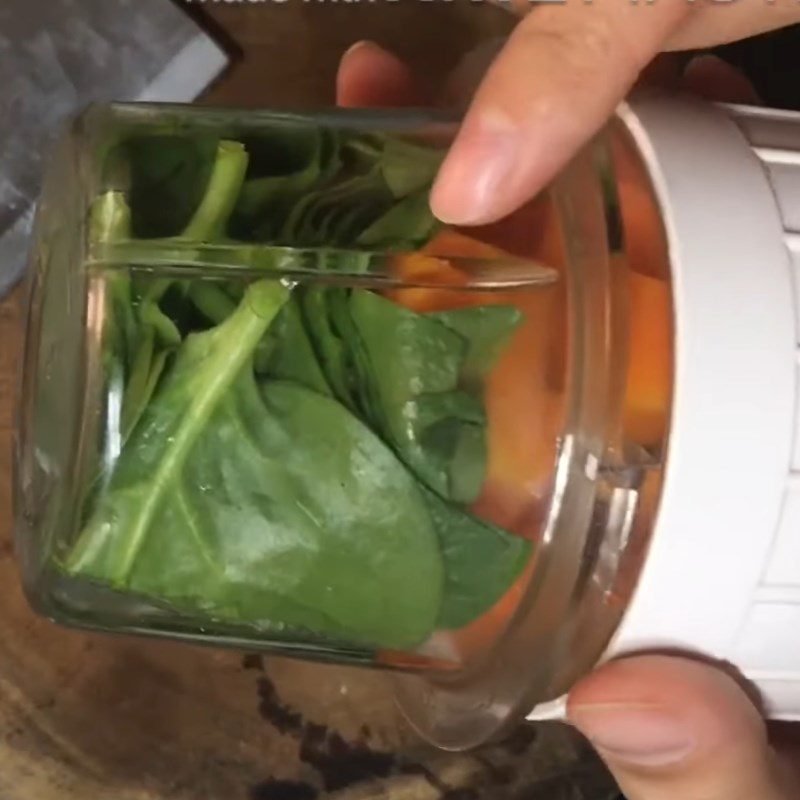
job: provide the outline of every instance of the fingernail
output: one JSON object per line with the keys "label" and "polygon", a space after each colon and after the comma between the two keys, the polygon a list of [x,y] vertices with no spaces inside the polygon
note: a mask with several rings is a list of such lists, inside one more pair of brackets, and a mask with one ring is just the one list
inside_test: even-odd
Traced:
{"label": "fingernail", "polygon": [[691,57],[684,67],[684,73],[700,67],[710,67],[714,68],[719,67],[728,68],[729,65],[722,58],[710,53],[705,53]]}
{"label": "fingernail", "polygon": [[710,54],[703,54],[693,57],[684,68],[683,79],[686,88],[710,99],[725,102],[749,103],[758,104],[760,99],[755,88],[747,76],[740,70],[716,55]]}
{"label": "fingernail", "polygon": [[445,223],[463,225],[473,225],[491,221],[502,192],[506,192],[513,176],[515,164],[519,155],[519,134],[511,121],[503,115],[485,115],[479,119],[470,121],[459,134],[439,173],[431,194],[431,206],[436,216]]}
{"label": "fingernail", "polygon": [[695,745],[693,733],[684,721],[676,718],[658,707],[602,706],[586,706],[571,710],[570,718],[602,755],[614,760],[621,760],[634,765],[649,766],[667,766],[678,763],[691,753]]}
{"label": "fingernail", "polygon": [[365,47],[371,47],[376,46],[373,41],[364,39],[365,40],[360,40],[355,43],[348,48],[343,55],[341,59],[347,58],[355,52]]}

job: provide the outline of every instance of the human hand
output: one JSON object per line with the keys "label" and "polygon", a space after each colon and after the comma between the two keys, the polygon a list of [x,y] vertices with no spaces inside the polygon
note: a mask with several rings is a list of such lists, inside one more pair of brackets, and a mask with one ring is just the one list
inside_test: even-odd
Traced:
{"label": "human hand", "polygon": [[[714,666],[676,657],[643,656],[611,662],[581,681],[569,695],[569,720],[592,741],[630,800],[795,800],[800,797],[800,727],[773,725],[770,734],[755,705],[729,675]],[[472,131],[466,125],[438,180],[433,209],[441,216],[461,222],[463,217],[445,212],[453,186],[460,186],[471,214],[483,203],[481,215],[468,217],[471,222],[487,221],[507,214],[534,194],[605,120],[628,86],[618,79],[613,92],[600,85],[604,98],[594,98],[583,108],[589,89],[576,78],[591,72],[578,70],[570,82],[565,75],[553,77],[530,86],[503,85],[502,74],[514,72],[503,64],[499,76],[489,73],[468,116],[468,120],[498,106],[519,123],[518,131],[528,131],[524,141],[502,140],[494,146],[508,149],[524,169],[524,176],[495,183],[487,179],[485,160],[492,161],[496,154],[493,146],[470,152]],[[404,106],[424,104],[427,100],[407,66],[377,45],[362,42],[344,55],[337,79],[337,99],[341,106]],[[733,102],[755,102],[754,92],[744,77],[717,59],[703,57],[692,62],[680,78],[681,87],[708,97]],[[708,29],[711,11],[704,8],[703,13],[673,25],[664,46],[708,44],[755,29],[755,20],[729,16],[725,28]],[[467,61],[451,85],[459,95],[480,77],[493,52],[490,47]],[[565,42],[557,37],[541,45],[548,54]],[[628,72],[630,81],[639,71],[628,62],[613,69]],[[516,52],[502,57],[520,65],[528,55]],[[529,40],[533,47],[542,34],[532,33]],[[777,21],[761,19],[762,30]],[[469,205],[479,195],[480,203]]]}
{"label": "human hand", "polygon": [[569,718],[590,740],[613,773],[627,800],[796,800],[800,795],[800,777],[797,726],[793,727],[793,748],[785,729],[777,750],[771,746],[765,725],[754,704],[736,682],[719,668],[680,657],[642,656],[609,663],[579,683],[571,692],[568,707]]}
{"label": "human hand", "polygon": [[[501,218],[532,198],[607,120],[644,68],[658,52],[708,47],[800,21],[800,4],[794,0],[748,0],[698,3],[691,0],[658,0],[640,3],[623,0],[597,0],[591,3],[575,0],[543,4],[522,0],[510,0],[524,17],[501,48],[477,58],[467,79],[477,79],[490,59],[492,63],[479,83],[460,130],[434,186],[431,198],[432,209],[443,221],[460,225],[484,224]],[[417,94],[407,69],[388,54],[378,58],[372,45],[351,51],[343,60],[340,70],[340,99],[345,105],[364,104],[382,91],[387,104],[409,104]],[[360,67],[371,58],[380,68],[369,77]]]}

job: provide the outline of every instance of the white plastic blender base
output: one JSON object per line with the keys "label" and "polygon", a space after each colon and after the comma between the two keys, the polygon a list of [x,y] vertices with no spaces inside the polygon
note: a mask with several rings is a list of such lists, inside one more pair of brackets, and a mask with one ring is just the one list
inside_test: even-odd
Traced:
{"label": "white plastic blender base", "polygon": [[[800,721],[800,404],[798,394],[800,348],[800,113],[652,97],[635,100],[618,112],[637,144],[650,173],[665,224],[671,261],[675,310],[675,384],[664,490],[647,560],[634,597],[604,659],[638,651],[669,648],[698,653],[733,663],[760,689],[770,718]],[[533,709],[532,720],[564,716],[563,699]]]}

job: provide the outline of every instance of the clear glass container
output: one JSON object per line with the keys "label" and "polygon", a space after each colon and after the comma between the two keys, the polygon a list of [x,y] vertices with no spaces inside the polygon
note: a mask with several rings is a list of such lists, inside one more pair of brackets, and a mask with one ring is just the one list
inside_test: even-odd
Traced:
{"label": "clear glass container", "polygon": [[439,746],[455,749],[478,745],[539,703],[558,696],[603,653],[636,583],[659,493],[671,391],[671,299],[663,231],[644,170],[623,131],[613,124],[537,199],[495,226],[460,230],[437,224],[427,206],[428,191],[457,123],[427,112],[327,112],[301,115],[174,106],[118,105],[91,108],[74,122],[54,154],[39,207],[34,247],[16,471],[17,542],[27,597],[39,612],[63,624],[117,633],[144,634],[395,670],[399,700],[417,730]]}

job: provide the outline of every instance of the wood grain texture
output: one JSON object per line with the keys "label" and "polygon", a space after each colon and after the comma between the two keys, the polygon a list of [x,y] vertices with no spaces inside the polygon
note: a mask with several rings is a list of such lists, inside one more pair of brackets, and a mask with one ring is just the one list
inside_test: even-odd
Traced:
{"label": "wood grain texture", "polygon": [[[11,544],[11,452],[14,403],[22,337],[22,294],[20,289],[0,304],[0,741],[0,800],[297,800],[302,798],[452,800],[585,796],[565,793],[562,774],[584,751],[566,730],[554,725],[538,730],[523,727],[506,742],[472,755],[442,755],[421,744],[400,719],[383,674],[297,663],[139,639],[105,637],[62,629],[32,614],[21,592]],[[370,37],[396,48],[424,75],[441,76],[465,49],[508,23],[494,11],[466,4],[377,3],[357,6],[290,3],[216,7],[215,19],[240,46],[245,55],[209,93],[206,102],[237,105],[305,105],[331,102],[333,73],[341,51],[358,38]],[[603,772],[587,771],[584,763],[574,781],[589,782],[586,797],[600,798],[609,786]]]}
{"label": "wood grain texture", "polygon": [[512,23],[510,15],[489,3],[470,0],[359,0],[352,2],[337,0],[288,0],[284,2],[213,6],[213,22],[246,54],[207,94],[207,101],[226,105],[284,107],[331,105],[334,100],[334,79],[339,59],[349,46],[362,39],[373,40],[402,57],[419,77],[420,82],[433,96],[447,74],[467,52],[481,42],[508,33]]}

